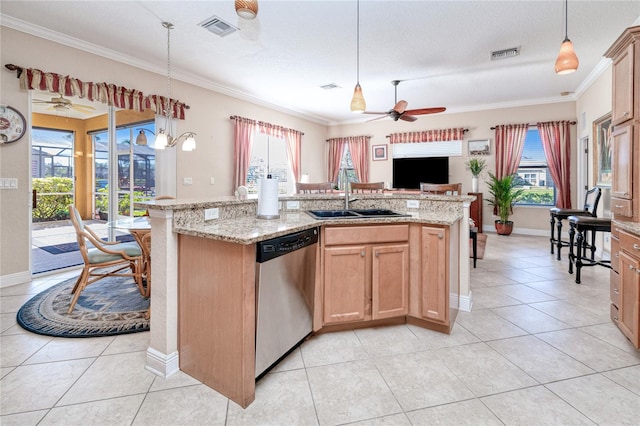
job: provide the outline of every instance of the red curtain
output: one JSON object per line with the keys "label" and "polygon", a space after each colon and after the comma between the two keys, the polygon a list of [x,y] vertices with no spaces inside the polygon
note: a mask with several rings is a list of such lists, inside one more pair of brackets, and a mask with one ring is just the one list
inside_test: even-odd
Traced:
{"label": "red curtain", "polygon": [[524,146],[524,143],[529,124],[515,124],[513,125],[499,125],[495,127],[495,136],[496,150],[495,154],[496,164],[496,177],[499,178],[513,174],[517,172]]}
{"label": "red curtain", "polygon": [[328,140],[329,144],[328,177],[332,182],[337,182],[343,153],[345,145],[348,145],[355,172],[359,182],[367,182],[369,178],[369,160],[368,156],[370,136],[352,136],[354,137],[334,138]]}
{"label": "red curtain", "polygon": [[328,162],[328,180],[334,183],[338,183],[338,176],[340,169],[342,156],[346,142],[343,138],[334,138],[327,141],[329,143]]}
{"label": "red curtain", "polygon": [[19,71],[20,87],[25,90],[39,90],[65,96],[74,96],[104,103],[110,106],[137,111],[142,111],[146,108],[151,109],[158,115],[166,115],[166,109],[170,110],[172,119],[185,119],[185,109],[190,108],[181,102],[174,99],[168,101],[166,97],[158,95],[145,96],[141,91],[107,83],[84,82],[78,79],[36,69],[29,68]]}
{"label": "red curtain", "polygon": [[237,188],[245,185],[250,161],[251,150],[254,136],[257,124],[256,121],[240,117],[231,117],[235,120],[234,127],[234,186],[231,192],[234,193]]}
{"label": "red curtain", "polygon": [[537,127],[541,138],[545,155],[550,172],[557,189],[556,207],[563,208],[571,208],[570,175],[570,147],[571,143],[570,134],[570,127],[571,123],[568,121],[561,121],[557,122],[552,122],[538,123]]}
{"label": "red curtain", "polygon": [[303,133],[299,131],[263,122],[258,122],[261,133],[276,137],[286,141],[287,157],[294,176],[295,182],[299,182],[301,175],[301,140]]}
{"label": "red curtain", "polygon": [[431,142],[448,141],[463,140],[464,136],[464,128],[448,128],[450,129],[431,130],[412,132],[394,133],[389,136],[390,140],[390,143],[408,143]]}

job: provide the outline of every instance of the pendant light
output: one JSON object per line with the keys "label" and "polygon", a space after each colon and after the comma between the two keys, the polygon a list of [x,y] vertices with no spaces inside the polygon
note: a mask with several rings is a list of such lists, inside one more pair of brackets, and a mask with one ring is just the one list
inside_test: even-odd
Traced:
{"label": "pendant light", "polygon": [[573,45],[567,35],[568,19],[568,0],[565,0],[565,38],[562,43],[560,51],[555,63],[555,72],[560,75],[574,72],[578,69],[579,61],[573,47]]}
{"label": "pendant light", "polygon": [[238,16],[243,19],[252,20],[257,17],[258,9],[258,0],[235,0],[235,9]]}
{"label": "pendant light", "polygon": [[175,146],[183,140],[182,151],[190,151],[194,150],[196,146],[195,139],[196,134],[192,132],[186,132],[175,138],[171,135],[171,117],[172,113],[171,100],[171,69],[170,46],[170,32],[174,25],[168,22],[162,22],[163,27],[167,29],[167,88],[168,90],[167,103],[164,110],[165,114],[165,129],[160,129],[156,136],[154,145],[155,149],[163,149],[167,147],[171,147]]}
{"label": "pendant light", "polygon": [[354,94],[351,103],[351,111],[355,113],[363,113],[366,109],[366,104],[359,81],[359,42],[360,37],[359,36],[359,0],[357,2],[357,83],[354,90]]}

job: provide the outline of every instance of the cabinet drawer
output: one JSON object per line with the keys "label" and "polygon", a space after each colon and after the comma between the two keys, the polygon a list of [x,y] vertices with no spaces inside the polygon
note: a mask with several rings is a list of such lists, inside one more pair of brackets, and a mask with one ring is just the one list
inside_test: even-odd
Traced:
{"label": "cabinet drawer", "polygon": [[408,224],[399,224],[397,225],[352,226],[340,227],[329,227],[325,228],[325,245],[342,245],[361,244],[390,242],[408,242],[409,228]]}
{"label": "cabinet drawer", "polygon": [[624,251],[633,256],[640,259],[640,237],[629,233],[625,231],[620,231],[620,238],[619,242],[621,251]]}
{"label": "cabinet drawer", "polygon": [[615,272],[619,272],[619,238],[613,235],[612,232],[611,237],[610,253],[611,259],[611,267]]}
{"label": "cabinet drawer", "polygon": [[613,197],[611,199],[611,210],[615,217],[621,216],[626,217],[633,217],[632,200]]}
{"label": "cabinet drawer", "polygon": [[618,325],[619,321],[619,313],[618,309],[615,305],[611,304],[610,307],[610,315],[611,319],[614,323],[614,324]]}
{"label": "cabinet drawer", "polygon": [[620,293],[619,289],[620,285],[620,281],[618,273],[611,269],[610,274],[610,299],[612,304],[619,308],[620,297]]}

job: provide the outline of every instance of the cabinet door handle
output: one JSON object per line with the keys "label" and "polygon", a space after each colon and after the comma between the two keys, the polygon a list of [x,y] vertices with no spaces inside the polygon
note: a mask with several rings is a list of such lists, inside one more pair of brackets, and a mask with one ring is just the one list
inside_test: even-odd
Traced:
{"label": "cabinet door handle", "polygon": [[379,253],[377,250],[375,253],[376,258],[377,257],[379,257]]}
{"label": "cabinet door handle", "polygon": [[634,244],[633,247],[635,250],[640,250],[640,245],[636,244]]}
{"label": "cabinet door handle", "polygon": [[[622,208],[625,206],[621,205],[617,205],[616,203],[615,207],[618,208]],[[627,193],[623,194],[626,195],[626,194]]]}
{"label": "cabinet door handle", "polygon": [[629,111],[625,111],[623,114],[623,116],[629,116],[630,114],[630,112]]}
{"label": "cabinet door handle", "polygon": [[443,239],[444,238],[444,234],[443,233],[439,233],[438,236],[439,239]]}
{"label": "cabinet door handle", "polygon": [[619,294],[619,290],[616,288],[615,287],[614,292],[615,294]]}
{"label": "cabinet door handle", "polygon": [[365,257],[365,252],[363,249],[360,253],[361,257]]}
{"label": "cabinet door handle", "polygon": [[628,267],[630,270],[634,270],[635,269],[633,265],[628,265]]}
{"label": "cabinet door handle", "polygon": [[618,322],[618,317],[616,316],[614,316],[613,320],[614,318],[614,321]]}

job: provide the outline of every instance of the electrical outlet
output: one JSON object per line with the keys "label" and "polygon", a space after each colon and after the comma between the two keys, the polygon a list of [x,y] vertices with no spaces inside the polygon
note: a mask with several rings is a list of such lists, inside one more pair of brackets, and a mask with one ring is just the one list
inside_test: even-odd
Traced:
{"label": "electrical outlet", "polygon": [[193,181],[191,177],[184,177],[183,180],[183,185],[192,185]]}
{"label": "electrical outlet", "polygon": [[215,183],[215,179],[214,177],[210,177],[210,185],[214,185]]}
{"label": "electrical outlet", "polygon": [[407,200],[407,208],[419,208],[420,204],[419,200]]}
{"label": "electrical outlet", "polygon": [[212,208],[208,209],[204,210],[205,221],[217,219],[219,218],[219,209],[217,208]]}
{"label": "electrical outlet", "polygon": [[286,209],[289,210],[298,210],[300,209],[300,205],[299,201],[287,201],[286,204]]}

